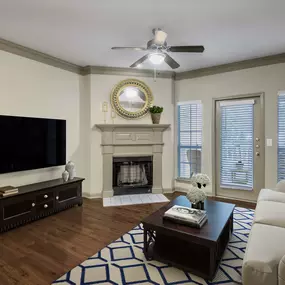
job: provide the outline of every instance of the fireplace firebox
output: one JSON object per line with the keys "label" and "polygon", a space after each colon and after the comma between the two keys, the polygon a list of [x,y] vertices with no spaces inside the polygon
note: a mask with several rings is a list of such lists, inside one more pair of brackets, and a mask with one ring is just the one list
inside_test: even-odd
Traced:
{"label": "fireplace firebox", "polygon": [[153,160],[152,156],[141,156],[137,157],[113,157],[113,187],[114,195],[134,194],[143,193],[151,193],[153,184]]}

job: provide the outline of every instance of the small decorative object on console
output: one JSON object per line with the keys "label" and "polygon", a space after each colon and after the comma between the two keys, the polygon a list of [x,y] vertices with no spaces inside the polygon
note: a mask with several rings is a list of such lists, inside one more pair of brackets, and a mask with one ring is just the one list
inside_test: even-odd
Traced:
{"label": "small decorative object on console", "polygon": [[71,161],[70,161],[66,164],[65,169],[69,174],[69,180],[70,180],[74,179],[75,175],[75,164]]}
{"label": "small decorative object on console", "polygon": [[69,173],[66,169],[62,174],[62,177],[64,182],[68,181],[69,177]]}
{"label": "small decorative object on console", "polygon": [[149,112],[150,111],[153,124],[159,124],[160,120],[161,114],[163,111],[163,107],[155,106],[153,106],[149,108]]}
{"label": "small decorative object on console", "polygon": [[206,211],[199,210],[182,206],[175,205],[163,214],[165,219],[169,219],[175,222],[185,224],[193,227],[200,228],[207,222],[207,218]]}
{"label": "small decorative object on console", "polygon": [[1,187],[0,190],[0,196],[4,197],[16,194],[18,193],[18,188],[17,188],[13,186],[3,186],[5,187]]}

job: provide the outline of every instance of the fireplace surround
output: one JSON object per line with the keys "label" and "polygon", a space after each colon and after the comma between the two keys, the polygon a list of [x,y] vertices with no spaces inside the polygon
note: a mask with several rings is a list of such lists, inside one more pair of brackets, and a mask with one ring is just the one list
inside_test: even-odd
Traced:
{"label": "fireplace surround", "polygon": [[[114,179],[113,162],[118,160],[123,157],[128,158],[129,162],[135,159],[146,159],[146,157],[150,157],[152,161],[152,187],[151,189],[152,193],[163,193],[162,180],[162,169],[163,139],[163,132],[169,128],[170,124],[160,124],[156,125],[146,124],[97,124],[94,126],[102,132],[101,141],[101,145],[103,160],[103,182],[102,197],[111,197],[115,194],[118,194],[116,186],[114,186]],[[140,168],[133,167],[131,171],[140,173]],[[122,171],[128,171],[123,168]],[[128,181],[122,180],[126,183]]]}

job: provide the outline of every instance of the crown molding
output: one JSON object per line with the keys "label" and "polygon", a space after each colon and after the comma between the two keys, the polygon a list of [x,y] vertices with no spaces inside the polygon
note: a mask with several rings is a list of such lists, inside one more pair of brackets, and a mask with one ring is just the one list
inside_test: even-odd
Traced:
{"label": "crown molding", "polygon": [[[117,67],[96,66],[86,66],[81,69],[81,75],[97,74],[104,75],[117,75],[126,76],[145,77],[154,77],[154,70],[144,69],[125,68]],[[161,71],[157,70],[156,75],[159,78],[175,78],[175,72],[167,71]]]}
{"label": "crown molding", "polygon": [[262,57],[247,60],[230,63],[211,67],[193,70],[177,73],[176,74],[176,78],[174,79],[179,80],[188,79],[207,76],[212,75],[229,72],[245,69],[253,68],[263,66],[276,64],[283,63],[285,62],[285,53],[274,55]]}
{"label": "crown molding", "polygon": [[20,56],[33,60],[52,66],[58,68],[78,74],[82,73],[81,72],[81,67],[77,65],[68,62],[60,59],[32,49],[14,43],[0,38],[0,50],[14,54]]}
{"label": "crown molding", "polygon": [[[111,75],[131,76],[140,77],[154,77],[154,70],[139,69],[101,66],[80,66],[60,59],[38,51],[14,43],[0,38],[0,50],[24,57],[33,60],[58,68],[81,75],[88,75],[92,74]],[[285,62],[285,52],[280,54],[262,57],[241,61],[221,65],[193,70],[177,73],[170,71],[157,71],[157,78],[170,78],[174,80],[181,80],[207,76],[212,75],[246,69],[269,65],[277,64]]]}

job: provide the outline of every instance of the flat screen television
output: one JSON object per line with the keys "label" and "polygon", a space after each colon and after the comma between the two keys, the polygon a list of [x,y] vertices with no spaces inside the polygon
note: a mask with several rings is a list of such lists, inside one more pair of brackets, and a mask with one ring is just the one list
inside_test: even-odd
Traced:
{"label": "flat screen television", "polygon": [[66,162],[66,120],[21,117],[0,115],[0,173],[5,173],[28,170],[64,165]]}

